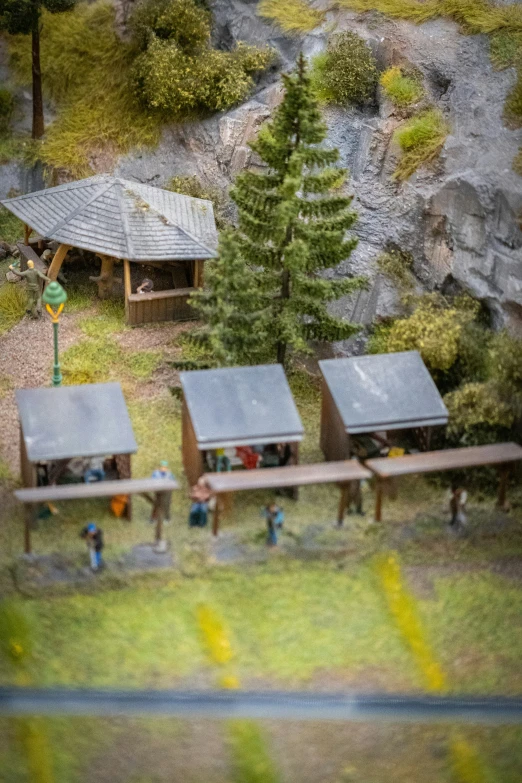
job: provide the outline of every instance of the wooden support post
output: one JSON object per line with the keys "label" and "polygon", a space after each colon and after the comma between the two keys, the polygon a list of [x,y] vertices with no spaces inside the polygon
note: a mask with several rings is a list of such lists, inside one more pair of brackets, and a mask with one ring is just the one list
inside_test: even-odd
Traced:
{"label": "wooden support post", "polygon": [[497,502],[497,508],[502,509],[506,508],[507,491],[509,475],[509,469],[507,465],[504,464],[499,467],[499,486]]}
{"label": "wooden support post", "polygon": [[216,493],[215,498],[215,506],[213,514],[212,532],[215,537],[219,536],[218,535],[219,525],[219,518],[221,499],[220,495]]}
{"label": "wooden support post", "polygon": [[91,276],[90,279],[98,284],[98,295],[100,299],[105,299],[111,297],[114,281],[114,267],[115,259],[109,256],[98,254],[101,261],[101,268],[99,276]]}
{"label": "wooden support post", "polygon": [[63,262],[67,253],[71,246],[65,244],[61,244],[55,254],[48,270],[47,275],[52,281],[56,281],[61,268]]}
{"label": "wooden support post", "polygon": [[204,260],[194,260],[194,267],[193,284],[194,288],[203,288],[204,276],[203,278]]}
{"label": "wooden support post", "polygon": [[24,244],[28,246],[30,235],[31,235],[32,231],[31,227],[27,224],[24,223]]}
{"label": "wooden support post", "polygon": [[32,553],[31,542],[31,527],[33,523],[34,511],[33,504],[27,503],[29,504],[25,504],[24,511],[24,550],[25,554],[29,555]]}
{"label": "wooden support post", "polygon": [[129,259],[123,259],[124,277],[124,287],[125,309],[125,322],[128,326],[129,322],[129,297],[131,293],[131,277]]}
{"label": "wooden support post", "polygon": [[160,508],[157,515],[155,530],[155,542],[158,543],[162,541],[163,535],[163,514]]}
{"label": "wooden support post", "polygon": [[343,525],[344,515],[347,503],[348,498],[349,486],[348,484],[342,484],[340,488],[340,496],[338,510],[338,514],[337,523],[339,527]]}
{"label": "wooden support post", "polygon": [[382,522],[382,512],[383,490],[383,482],[380,478],[376,478],[376,490],[375,513],[375,522]]}

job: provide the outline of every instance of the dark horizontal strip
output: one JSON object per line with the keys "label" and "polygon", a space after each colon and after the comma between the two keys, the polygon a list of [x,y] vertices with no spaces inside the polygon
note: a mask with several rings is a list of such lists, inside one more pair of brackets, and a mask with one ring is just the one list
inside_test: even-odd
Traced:
{"label": "dark horizontal strip", "polygon": [[522,722],[522,698],[494,697],[464,697],[410,696],[386,694],[337,694],[294,692],[204,691],[114,690],[4,687],[0,689],[0,715],[89,715],[98,717],[121,715],[160,715],[187,718],[203,717],[220,719],[237,718],[292,720],[382,721],[403,722],[445,722],[483,724],[517,724]]}

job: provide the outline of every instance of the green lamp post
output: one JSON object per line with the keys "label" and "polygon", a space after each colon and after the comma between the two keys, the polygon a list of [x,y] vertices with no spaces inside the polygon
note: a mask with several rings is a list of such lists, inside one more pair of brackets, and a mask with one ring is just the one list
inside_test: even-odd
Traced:
{"label": "green lamp post", "polygon": [[52,319],[54,336],[54,357],[53,376],[52,382],[54,387],[61,386],[62,378],[59,361],[58,346],[58,331],[59,317],[63,309],[67,298],[67,294],[61,285],[58,282],[54,281],[47,285],[42,297],[45,306]]}

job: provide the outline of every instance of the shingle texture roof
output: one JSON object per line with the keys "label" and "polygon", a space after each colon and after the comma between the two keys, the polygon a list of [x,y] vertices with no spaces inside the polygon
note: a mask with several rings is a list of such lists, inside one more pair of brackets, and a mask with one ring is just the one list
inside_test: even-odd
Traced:
{"label": "shingle texture roof", "polygon": [[62,459],[131,453],[136,452],[137,447],[124,398],[119,383],[55,387],[17,390],[16,396],[23,436],[29,461]]}
{"label": "shingle texture roof", "polygon": [[90,178],[31,193],[1,202],[4,206],[41,235],[62,243],[119,258],[144,261],[149,260],[204,259],[216,256],[217,234],[211,202],[171,192],[143,184],[103,175]]}
{"label": "shingle texture roof", "polygon": [[405,429],[446,424],[448,419],[448,412],[436,387],[418,351],[410,351],[378,355],[369,355],[340,359],[323,360],[318,363],[347,432],[352,434],[373,432],[380,430]]}
{"label": "shingle texture roof", "polygon": [[277,364],[248,367],[238,367],[186,372],[179,373],[184,395],[199,446],[202,450],[242,444],[292,442],[301,440],[304,430],[282,366]]}

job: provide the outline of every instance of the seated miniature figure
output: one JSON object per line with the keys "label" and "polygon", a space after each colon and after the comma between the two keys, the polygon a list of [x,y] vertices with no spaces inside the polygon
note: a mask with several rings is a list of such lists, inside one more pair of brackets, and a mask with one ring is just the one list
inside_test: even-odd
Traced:
{"label": "seated miniature figure", "polygon": [[84,475],[84,479],[85,483],[88,483],[98,481],[103,481],[105,478],[104,461],[103,457],[97,456],[99,457],[94,457],[89,460],[89,468],[85,471]]}
{"label": "seated miniature figure", "polygon": [[137,288],[137,293],[140,294],[150,293],[153,292],[154,286],[153,281],[148,278],[144,278],[141,284]]}

